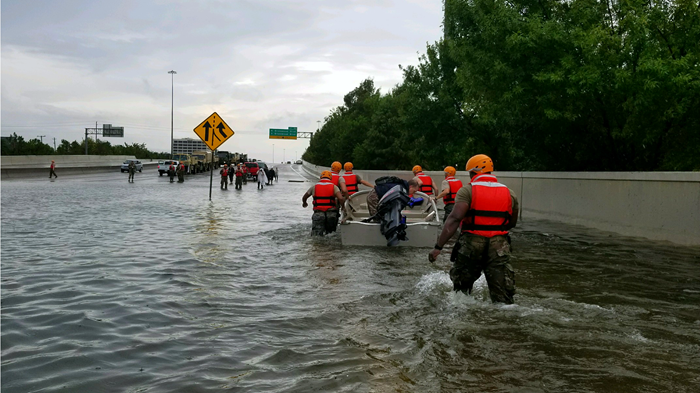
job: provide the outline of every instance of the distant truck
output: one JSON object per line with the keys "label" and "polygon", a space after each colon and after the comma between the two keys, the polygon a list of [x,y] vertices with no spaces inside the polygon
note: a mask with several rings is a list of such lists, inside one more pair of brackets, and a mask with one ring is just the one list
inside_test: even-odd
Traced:
{"label": "distant truck", "polygon": [[229,162],[231,158],[231,153],[227,151],[217,151],[218,161],[218,165],[222,165]]}
{"label": "distant truck", "polygon": [[209,151],[193,151],[192,154],[193,160],[195,161],[194,166],[194,173],[199,173],[209,171],[211,170],[214,163],[213,152]]}
{"label": "distant truck", "polygon": [[185,165],[185,173],[189,174],[193,173],[195,161],[190,154],[180,153],[176,153],[178,154],[173,154],[173,160],[176,160]]}
{"label": "distant truck", "polygon": [[171,164],[172,164],[176,169],[179,164],[179,162],[174,160],[164,160],[158,162],[158,171],[160,176],[162,176],[167,173]]}

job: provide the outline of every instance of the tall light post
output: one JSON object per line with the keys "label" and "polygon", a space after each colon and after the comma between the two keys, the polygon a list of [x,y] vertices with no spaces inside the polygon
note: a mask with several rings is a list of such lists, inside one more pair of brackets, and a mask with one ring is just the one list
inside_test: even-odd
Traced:
{"label": "tall light post", "polygon": [[173,132],[173,124],[174,102],[174,76],[177,72],[173,70],[167,72],[172,75],[171,76],[171,160],[173,156],[174,143]]}
{"label": "tall light post", "polygon": [[275,146],[273,143],[273,159],[272,161],[274,165],[275,159],[274,160],[275,153]]}

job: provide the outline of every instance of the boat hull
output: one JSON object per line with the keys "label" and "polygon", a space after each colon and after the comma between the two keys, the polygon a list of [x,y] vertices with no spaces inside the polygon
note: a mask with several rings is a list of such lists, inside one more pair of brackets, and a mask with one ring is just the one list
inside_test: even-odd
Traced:
{"label": "boat hull", "polygon": [[[375,246],[387,247],[387,241],[380,231],[380,225],[375,223],[347,222],[339,225],[339,229],[341,236],[342,245]],[[437,223],[422,222],[407,224],[406,233],[408,240],[399,242],[399,246],[406,247],[431,247],[435,244],[441,229]]]}

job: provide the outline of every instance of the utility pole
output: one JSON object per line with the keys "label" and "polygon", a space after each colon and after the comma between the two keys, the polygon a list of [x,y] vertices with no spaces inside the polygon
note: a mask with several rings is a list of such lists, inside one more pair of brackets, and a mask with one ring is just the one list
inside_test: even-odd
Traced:
{"label": "utility pole", "polygon": [[171,160],[173,156],[174,143],[173,132],[173,124],[174,102],[174,76],[177,72],[173,70],[172,70],[167,73],[171,74]]}
{"label": "utility pole", "polygon": [[320,120],[318,120],[317,123],[317,131],[321,130],[320,129]]}
{"label": "utility pole", "polygon": [[53,137],[54,147],[54,151],[56,151],[56,139],[57,138]]}
{"label": "utility pole", "polygon": [[46,137],[46,135],[40,135],[36,136],[39,137],[41,141],[42,145],[43,143],[43,137]]}

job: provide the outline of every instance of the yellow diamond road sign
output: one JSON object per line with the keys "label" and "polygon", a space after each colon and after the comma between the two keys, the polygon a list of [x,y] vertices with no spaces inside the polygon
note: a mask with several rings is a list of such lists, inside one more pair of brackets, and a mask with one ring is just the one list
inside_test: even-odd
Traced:
{"label": "yellow diamond road sign", "polygon": [[229,138],[234,135],[234,132],[216,112],[211,115],[194,129],[194,131],[211,150],[215,150],[224,142]]}

